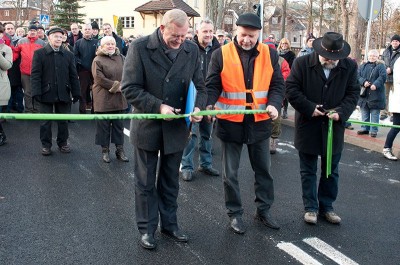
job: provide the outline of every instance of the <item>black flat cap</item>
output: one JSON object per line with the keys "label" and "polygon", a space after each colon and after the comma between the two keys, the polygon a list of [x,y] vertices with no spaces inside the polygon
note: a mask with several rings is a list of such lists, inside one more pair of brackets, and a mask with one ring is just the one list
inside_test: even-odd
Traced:
{"label": "black flat cap", "polygon": [[253,13],[247,13],[240,15],[237,20],[236,23],[237,26],[249,27],[257,29],[262,29],[260,17]]}
{"label": "black flat cap", "polygon": [[63,29],[58,27],[53,27],[55,28],[51,28],[47,33],[48,37],[49,36],[54,33],[58,32],[62,34],[64,34]]}

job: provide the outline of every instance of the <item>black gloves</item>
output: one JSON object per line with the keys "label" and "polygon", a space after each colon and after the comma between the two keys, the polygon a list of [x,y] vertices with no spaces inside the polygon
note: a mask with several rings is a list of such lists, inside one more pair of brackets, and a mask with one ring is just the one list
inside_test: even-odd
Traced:
{"label": "black gloves", "polygon": [[80,97],[81,96],[74,96],[72,99],[72,103],[74,103],[74,104],[79,101]]}

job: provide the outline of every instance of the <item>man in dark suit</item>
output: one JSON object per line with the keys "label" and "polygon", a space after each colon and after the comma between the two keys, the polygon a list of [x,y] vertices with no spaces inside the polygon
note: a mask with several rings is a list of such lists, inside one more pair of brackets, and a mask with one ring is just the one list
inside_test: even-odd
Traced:
{"label": "man in dark suit", "polygon": [[[32,97],[40,103],[39,110],[42,113],[53,113],[53,108],[55,113],[70,113],[71,109],[71,97],[73,102],[78,101],[80,94],[79,82],[75,64],[74,55],[70,52],[63,49],[62,45],[63,29],[55,27],[48,31],[49,43],[44,47],[35,51],[32,62],[31,82],[32,92]],[[40,137],[42,144],[42,155],[46,156],[51,155],[52,137],[52,121],[44,121],[40,128]],[[57,145],[62,153],[69,153],[71,150],[67,141],[69,136],[68,129],[68,121],[58,121]]]}
{"label": "man in dark suit", "polygon": [[[295,147],[299,152],[303,202],[305,210],[304,221],[311,224],[316,224],[318,213],[331,223],[337,224],[341,223],[341,218],[334,212],[333,205],[338,193],[338,182],[339,178],[338,167],[344,142],[345,123],[355,108],[359,97],[360,87],[357,78],[357,66],[355,62],[347,57],[352,49],[340,33],[328,32],[324,36],[313,41],[314,52],[296,59],[292,65],[291,72],[286,81],[287,99],[296,111],[295,116]],[[332,154],[331,175],[326,176],[326,150],[329,119],[333,119],[333,147]],[[318,156],[321,156],[321,175],[318,188],[317,185],[317,170]]]}
{"label": "man in dark suit", "polygon": [[[177,114],[185,109],[188,87],[192,79],[197,89],[197,96],[195,104],[194,113],[205,108],[207,97],[199,60],[199,51],[195,43],[184,40],[189,26],[186,14],[182,10],[174,9],[165,13],[161,25],[153,34],[136,40],[131,43],[125,62],[122,80],[122,90],[128,102],[133,105],[135,113]],[[147,120],[131,120],[131,139],[134,149],[135,196],[136,210],[136,220],[141,237],[140,242],[141,246],[147,249],[154,249],[156,245],[154,234],[157,228],[160,216],[161,232],[179,242],[188,242],[188,236],[179,229],[177,221],[177,198],[179,191],[179,167],[183,151],[186,145],[189,134],[185,119],[147,119]],[[200,122],[203,117],[197,116],[192,116],[192,122]],[[160,166],[157,172],[157,162]]]}

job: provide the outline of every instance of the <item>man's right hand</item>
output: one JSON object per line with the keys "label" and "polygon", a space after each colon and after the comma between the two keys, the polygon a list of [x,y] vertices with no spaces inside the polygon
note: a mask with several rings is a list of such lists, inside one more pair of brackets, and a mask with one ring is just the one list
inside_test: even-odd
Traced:
{"label": "man's right hand", "polygon": [[[180,114],[181,109],[176,109],[170,106],[165,104],[161,104],[160,107],[160,114],[167,114],[171,115],[176,114],[174,115]],[[163,119],[169,121],[173,119],[170,118],[168,119]]]}

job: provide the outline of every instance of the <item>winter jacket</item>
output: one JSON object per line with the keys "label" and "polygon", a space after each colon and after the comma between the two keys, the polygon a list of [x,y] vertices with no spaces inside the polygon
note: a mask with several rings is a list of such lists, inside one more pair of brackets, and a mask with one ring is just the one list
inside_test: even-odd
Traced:
{"label": "winter jacket", "polygon": [[356,107],[360,91],[360,86],[357,79],[357,65],[352,59],[346,58],[339,61],[336,67],[332,69],[327,79],[318,58],[318,54],[314,52],[308,55],[296,58],[292,66],[290,74],[286,81],[286,97],[295,110],[295,137],[294,141],[296,149],[307,154],[320,155],[326,155],[326,148],[329,122],[327,116],[322,116],[312,117],[313,113],[317,105],[323,105],[323,108],[327,110],[333,109],[339,114],[339,121],[333,121],[333,147],[332,154],[338,154],[343,150],[344,142],[344,125]]}
{"label": "winter jacket", "polygon": [[314,48],[311,47],[311,48],[307,46],[308,47],[304,47],[298,54],[297,57],[300,57],[305,55],[310,54],[314,52]]}
{"label": "winter jacket", "polygon": [[120,82],[122,78],[124,59],[116,47],[116,52],[112,55],[105,54],[100,48],[95,55],[98,55],[94,58],[91,71],[92,71],[94,82],[92,90],[93,94],[94,112],[109,112],[121,110],[125,110],[128,106],[124,95],[119,91],[113,91],[113,87],[116,89],[120,87]]}
{"label": "winter jacket", "polygon": [[[218,119],[217,135],[222,141],[250,144],[269,138],[271,134],[271,119],[258,122],[254,122],[254,115],[245,115],[244,121],[239,123]],[[215,105],[223,90],[221,78],[221,73],[223,69],[223,61],[221,48],[212,53],[212,55],[206,80],[206,84],[208,95],[207,105]],[[282,104],[285,89],[284,82],[280,68],[279,61],[279,57],[275,49],[269,48],[273,72],[268,93],[268,105],[274,106],[279,112]],[[242,64],[246,88],[252,90],[253,82],[254,64],[256,57],[260,54],[257,49],[257,43],[253,49],[247,51],[243,50],[237,43],[236,37],[234,43]]]}
{"label": "winter jacket", "polygon": [[204,79],[205,81],[207,73],[209,64],[211,60],[211,56],[213,52],[214,51],[221,47],[221,46],[215,36],[212,40],[212,45],[210,49],[207,52],[206,49],[202,46],[201,46],[198,40],[198,36],[196,34],[193,39],[194,42],[198,45],[200,54],[201,69],[203,73]]}
{"label": "winter jacket", "polygon": [[[201,109],[205,109],[207,97],[205,85],[200,67],[199,50],[195,43],[187,40],[181,45],[181,49],[173,63],[167,56],[163,48],[162,43],[158,35],[160,28],[150,35],[134,40],[131,44],[125,61],[122,82],[122,90],[127,100],[134,108],[135,113],[152,113],[159,114],[161,104],[166,104],[175,108],[184,111],[186,107],[186,100],[190,81],[193,81],[197,91],[195,106]],[[189,130],[184,119],[175,119],[170,121],[151,119],[144,120],[132,120],[130,138],[136,147],[148,151],[154,151],[162,149],[165,155],[183,151],[186,146],[189,135]]]}
{"label": "winter jacket", "polygon": [[5,44],[0,44],[0,98],[0,106],[5,106],[7,105],[11,95],[11,89],[9,79],[6,71],[12,67],[12,57],[13,57],[11,48]]}
{"label": "winter jacket", "polygon": [[363,86],[366,81],[368,81],[372,84],[376,86],[376,90],[371,90],[370,87],[367,88],[365,97],[360,97],[358,103],[359,106],[362,107],[366,105],[371,109],[377,109],[381,110],[385,108],[385,89],[384,84],[386,80],[387,75],[385,66],[383,62],[378,60],[377,62],[373,63],[368,62],[361,65],[358,70],[358,80],[360,85]]}
{"label": "winter jacket", "polygon": [[393,75],[394,65],[396,61],[400,56],[400,46],[395,50],[394,51],[391,45],[389,47],[385,49],[382,55],[382,59],[385,63],[386,68],[390,68],[391,72],[391,73],[387,75],[386,83],[387,82],[392,83],[393,81]]}
{"label": "winter jacket", "polygon": [[78,37],[76,41],[74,43],[74,34],[73,36],[72,32],[69,32],[68,34],[67,41],[73,48],[76,42],[77,41],[82,38],[83,38],[83,35],[81,31],[78,32]]}
{"label": "winter jacket", "polygon": [[279,56],[283,57],[288,63],[290,68],[292,67],[293,62],[296,57],[295,53],[293,51],[289,50],[283,51],[284,50],[279,50],[278,52]]}
{"label": "winter jacket", "polygon": [[393,90],[391,90],[389,96],[388,111],[394,113],[400,113],[400,60],[397,60],[394,65],[393,86]]}
{"label": "winter jacket", "polygon": [[38,100],[46,103],[67,102],[71,102],[71,97],[76,98],[80,98],[80,86],[74,58],[74,56],[71,52],[67,51],[61,47],[59,51],[56,53],[48,43],[45,47],[35,51],[33,58],[32,67],[31,81],[32,97],[34,97]]}
{"label": "winter jacket", "polygon": [[31,38],[33,37],[26,37],[19,40],[16,47],[14,49],[14,61],[18,59],[20,56],[21,60],[20,66],[21,74],[30,75],[31,75],[32,60],[33,58],[34,51],[44,47],[45,45],[44,41],[41,40],[37,37]]}
{"label": "winter jacket", "polygon": [[94,39],[91,39],[81,38],[75,44],[73,51],[77,65],[77,70],[78,72],[82,70],[91,71],[93,59],[95,59],[98,40]]}

